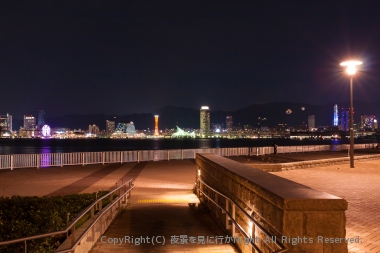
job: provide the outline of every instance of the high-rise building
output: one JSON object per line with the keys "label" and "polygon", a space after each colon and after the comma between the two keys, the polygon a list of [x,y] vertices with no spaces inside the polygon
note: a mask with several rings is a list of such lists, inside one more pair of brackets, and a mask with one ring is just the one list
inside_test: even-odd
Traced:
{"label": "high-rise building", "polygon": [[233,127],[233,117],[231,116],[226,116],[226,127],[227,131],[231,131]]}
{"label": "high-rise building", "polygon": [[155,136],[159,135],[158,123],[159,115],[154,115],[155,121],[155,128],[154,135],[157,135]]}
{"label": "high-rise building", "polygon": [[309,131],[312,131],[313,128],[315,128],[315,115],[309,115],[308,118],[308,123]]}
{"label": "high-rise building", "polygon": [[210,114],[209,107],[207,106],[202,106],[200,110],[200,132],[202,136],[207,137],[208,137],[210,130]]}
{"label": "high-rise building", "polygon": [[24,115],[24,129],[27,130],[35,130],[36,128],[36,121],[35,117],[31,115],[29,116]]}
{"label": "high-rise building", "polygon": [[88,132],[92,134],[99,134],[100,132],[100,131],[99,127],[94,124],[93,125],[89,125],[89,129]]}
{"label": "high-rise building", "polygon": [[112,121],[106,120],[106,133],[111,134],[115,132],[115,121]]}
{"label": "high-rise building", "polygon": [[38,121],[37,123],[38,129],[42,129],[42,128],[45,124],[44,117],[45,119],[45,114],[44,110],[38,110]]}
{"label": "high-rise building", "polygon": [[342,108],[341,117],[341,130],[344,131],[349,131],[349,108]]}
{"label": "high-rise building", "polygon": [[372,115],[371,116],[363,115],[365,116],[361,116],[360,127],[361,130],[366,130],[373,131],[375,130],[375,126],[374,122],[376,117]]}
{"label": "high-rise building", "polygon": [[2,133],[7,132],[12,132],[12,115],[6,114],[8,115],[0,115],[0,130]]}
{"label": "high-rise building", "polygon": [[333,122],[333,126],[338,126],[338,106],[336,103],[334,106]]}

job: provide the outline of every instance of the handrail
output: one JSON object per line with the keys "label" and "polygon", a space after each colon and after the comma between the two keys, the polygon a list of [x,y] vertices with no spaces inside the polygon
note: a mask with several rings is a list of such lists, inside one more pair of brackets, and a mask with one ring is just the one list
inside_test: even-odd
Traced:
{"label": "handrail", "polygon": [[[62,253],[71,252],[79,243],[83,238],[87,232],[88,231],[92,228],[95,224],[102,216],[102,214],[106,213],[109,209],[113,207],[117,202],[117,200],[119,200],[127,194],[131,190],[135,187],[134,186],[133,184],[130,189],[114,200],[114,202],[110,203],[111,204],[104,209],[103,208],[101,215],[98,216],[85,230],[77,239],[71,247],[67,249],[63,250],[55,251],[56,252]],[[132,182],[132,178],[131,180],[126,183],[131,182]],[[119,189],[121,187],[120,185]],[[115,189],[116,190],[119,188]]]}
{"label": "handrail", "polygon": [[[71,229],[75,228],[75,224],[88,212],[96,205],[105,198],[111,196],[117,191],[129,184],[129,188],[122,194],[112,201],[106,208],[102,209],[97,218],[91,223],[90,227],[92,227],[99,218],[108,210],[116,204],[118,200],[119,200],[131,191],[135,187],[132,183],[132,179],[131,179],[108,193],[92,202],[93,203],[83,211],[63,230],[57,231],[31,236],[15,239],[0,242],[0,246],[2,246],[16,243],[29,241],[31,240],[43,238],[51,236],[63,234],[67,234]],[[82,238],[83,235],[79,237]],[[76,242],[75,246],[78,244]],[[87,229],[84,231],[87,232]],[[77,239],[76,241],[80,242]]]}
{"label": "handrail", "polygon": [[[234,201],[228,197],[210,186],[198,177],[196,177],[196,180],[200,182],[216,193],[228,200],[233,204],[258,228],[267,236],[271,238],[273,238],[273,236],[264,228],[254,220],[251,216]],[[229,213],[226,209],[222,207],[200,189],[200,188],[196,183],[196,188],[205,196],[226,213],[231,220],[238,228],[243,234],[245,238],[249,238],[249,236],[244,230],[235,220]],[[277,241],[277,237],[275,237],[275,240],[271,239],[272,241],[279,249],[278,251],[274,251],[274,253],[283,253],[288,251],[281,243]],[[250,240],[251,245],[257,250],[257,251],[262,252],[254,243],[255,240]]]}
{"label": "handrail", "polygon": [[[225,208],[222,207],[217,203],[210,197],[206,194],[197,186],[196,186],[200,192],[204,195],[211,201],[216,205],[222,210],[226,213],[226,214],[237,227],[243,234],[246,237],[244,238],[249,238],[249,236],[240,225],[240,224],[237,223]],[[260,253],[262,252],[251,240],[251,245]]]}
{"label": "handrail", "polygon": [[[112,163],[140,162],[145,161],[156,161],[178,159],[195,159],[195,153],[212,153],[224,156],[240,156],[238,155],[254,156],[265,155],[273,153],[273,147],[269,146],[263,147],[244,147],[222,148],[177,149],[165,150],[141,150],[119,151],[89,152],[55,153],[33,154],[18,154],[0,155],[0,169],[8,169],[32,167],[40,168],[45,167],[75,165],[99,164]],[[291,146],[279,146],[276,153],[310,152],[319,151],[334,151],[347,150],[349,146],[345,144],[329,144],[325,145],[313,145]],[[355,149],[359,149],[371,147],[371,144],[355,144]]]}

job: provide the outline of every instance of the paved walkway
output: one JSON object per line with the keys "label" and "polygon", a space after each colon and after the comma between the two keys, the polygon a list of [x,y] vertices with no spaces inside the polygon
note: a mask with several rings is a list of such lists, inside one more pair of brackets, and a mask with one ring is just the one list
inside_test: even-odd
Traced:
{"label": "paved walkway", "polygon": [[380,252],[380,160],[371,160],[373,161],[359,162],[355,162],[355,168],[351,169],[348,164],[296,170],[277,172],[272,173],[276,175],[308,186],[318,190],[332,194],[345,199],[348,201],[348,209],[346,212],[346,237],[351,238],[359,236],[363,244],[348,244],[349,252]]}
{"label": "paved walkway", "polygon": [[[348,157],[348,151],[331,152],[327,151],[323,151],[321,152],[315,152],[297,153],[293,153],[279,154],[273,155],[273,154],[261,156],[246,156],[228,157],[231,159],[243,163],[285,163],[305,161],[311,160],[315,160],[335,158],[339,158]],[[355,156],[369,155],[373,155],[380,154],[380,149],[362,149],[360,150],[355,150]]]}
{"label": "paved walkway", "polygon": [[[133,178],[136,187],[132,192],[131,204],[127,209],[105,234],[109,237],[118,236],[143,236],[160,235],[166,237],[166,245],[153,248],[147,244],[137,246],[130,244],[126,244],[116,247],[100,243],[94,248],[93,252],[228,252],[237,252],[235,248],[227,244],[185,245],[170,244],[170,237],[178,235],[213,237],[224,234],[215,224],[212,218],[202,210],[187,204],[197,202],[196,198],[191,192],[194,183],[195,173],[194,161],[186,160],[182,161],[171,161],[118,164],[56,167],[40,169],[31,168],[11,170],[0,170],[0,196],[24,195],[33,196],[54,195],[90,192],[114,188],[116,182]],[[272,173],[311,187],[346,199],[348,203],[346,231],[348,237],[360,236],[362,244],[349,244],[349,252],[380,252],[380,160],[362,162],[355,162],[355,169],[350,169],[348,164],[279,172]],[[324,157],[329,154],[317,153],[301,153],[284,155],[288,160],[307,159],[304,157]],[[329,153],[336,157],[339,153]],[[247,158],[239,157],[243,161]]]}
{"label": "paved walkway", "polygon": [[[134,182],[135,186],[130,200],[131,204],[122,215],[117,218],[104,235],[108,238],[120,238],[126,236],[130,236],[136,238],[147,238],[151,239],[158,236],[161,243],[163,238],[165,238],[165,245],[154,245],[150,243],[145,243],[140,245],[136,245],[132,243],[127,243],[120,245],[114,245],[107,243],[98,242],[92,252],[94,253],[121,252],[195,252],[238,252],[235,247],[229,244],[198,244],[198,236],[211,237],[221,236],[225,237],[225,233],[221,229],[205,210],[196,205],[189,205],[189,203],[199,203],[198,198],[191,192],[194,185],[196,172],[194,161],[187,160],[185,161],[177,161],[148,163]],[[184,235],[186,239],[182,240],[183,244],[179,238]],[[170,240],[178,238],[178,243]],[[188,239],[195,239],[193,243]]]}
{"label": "paved walkway", "polygon": [[[92,252],[196,252],[205,252],[223,253],[238,252],[234,246],[228,243],[216,244],[214,238],[218,236],[225,237],[226,235],[206,210],[188,203],[198,203],[198,199],[192,192],[196,173],[194,160],[167,161],[100,165],[55,167],[40,169],[32,168],[0,171],[0,187],[4,196],[20,195],[27,196],[49,196],[67,194],[92,192],[102,190],[108,190],[115,187],[116,181],[120,185],[121,181],[133,179],[135,187],[132,191],[131,203],[127,208],[115,221],[105,233],[106,239],[116,237],[120,238],[127,236],[137,238],[159,236],[159,242],[165,237],[165,244],[160,246],[149,243],[144,243],[137,245],[131,242],[120,245],[98,242]],[[178,244],[170,241],[174,237],[187,236],[187,244],[180,244],[184,239],[178,240]],[[199,236],[204,237],[205,241],[209,238],[214,243],[198,244],[200,240]]]}
{"label": "paved walkway", "polygon": [[6,170],[0,170],[0,192],[1,196],[9,197],[14,195],[27,196],[61,195],[77,193],[90,193],[101,190],[108,190],[115,186],[118,181],[120,185],[121,180],[137,163],[127,163],[122,165],[120,164],[93,165],[81,166],[76,166],[54,167],[37,169],[31,168],[15,169],[14,171]]}
{"label": "paved walkway", "polygon": [[[318,190],[332,194],[345,199],[348,201],[348,209],[346,212],[346,237],[350,238],[359,236],[363,244],[348,244],[349,252],[371,253],[376,252],[380,253],[380,160],[373,160],[364,162],[355,162],[355,169],[350,169],[348,164],[344,164],[304,169],[276,172],[272,172],[274,174],[305,185]],[[244,163],[268,163],[268,161],[282,163],[343,157],[347,157],[347,150],[340,152],[322,152],[300,153],[282,154],[253,157],[229,157],[232,159]],[[380,149],[355,150],[355,156],[364,155],[380,154]]]}

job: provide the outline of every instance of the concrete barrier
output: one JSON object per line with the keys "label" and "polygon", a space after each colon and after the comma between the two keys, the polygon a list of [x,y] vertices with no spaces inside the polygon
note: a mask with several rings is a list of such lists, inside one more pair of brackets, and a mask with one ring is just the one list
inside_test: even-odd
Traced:
{"label": "concrete barrier", "polygon": [[[347,164],[351,161],[349,157],[345,157],[343,158],[338,158],[324,159],[305,161],[285,163],[266,163],[268,164],[262,163],[259,164],[255,163],[245,163],[245,165],[268,172],[275,172],[289,170],[302,169],[316,167],[324,166],[328,166],[342,164]],[[372,160],[380,159],[380,155],[364,155],[362,156],[357,156],[353,159],[358,162]]]}
{"label": "concrete barrier", "polygon": [[[345,211],[348,205],[347,201],[333,195],[315,190],[311,188],[274,175],[213,154],[197,154],[196,160],[198,177],[213,188],[230,198],[248,213],[254,220],[287,248],[289,252],[330,253],[336,252],[347,253],[347,241],[352,238],[345,238],[346,234],[345,227],[346,220]],[[255,227],[251,223],[241,212],[236,211],[234,215],[235,219],[244,230],[253,237],[262,252],[275,252],[264,241],[269,239]],[[226,226],[228,221],[222,211],[215,208],[210,208],[221,224]],[[242,252],[253,252],[252,248],[241,243],[236,243]],[[230,210],[229,203],[222,198],[216,198],[218,203]],[[230,231],[232,235],[239,231]],[[201,198],[202,203],[207,201]]]}

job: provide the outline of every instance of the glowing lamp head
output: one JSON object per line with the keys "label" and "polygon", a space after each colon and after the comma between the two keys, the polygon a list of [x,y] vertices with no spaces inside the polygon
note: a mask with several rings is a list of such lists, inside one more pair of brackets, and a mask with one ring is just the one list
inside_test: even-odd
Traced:
{"label": "glowing lamp head", "polygon": [[363,63],[359,61],[345,61],[347,62],[343,62],[339,65],[344,66],[346,66],[347,67],[346,72],[350,75],[354,75],[356,72],[356,67],[357,65],[361,65]]}

